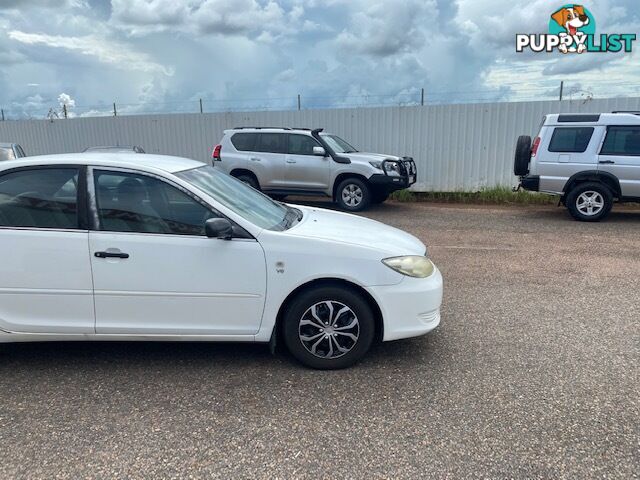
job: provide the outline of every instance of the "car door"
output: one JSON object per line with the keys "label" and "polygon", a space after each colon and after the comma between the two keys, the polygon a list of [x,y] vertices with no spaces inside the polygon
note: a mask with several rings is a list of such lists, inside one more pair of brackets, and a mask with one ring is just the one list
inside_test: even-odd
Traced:
{"label": "car door", "polygon": [[623,197],[631,197],[640,198],[640,126],[609,126],[599,155],[599,170],[611,173],[619,180]]}
{"label": "car door", "polygon": [[0,329],[9,332],[74,334],[94,333],[93,289],[89,258],[88,237],[84,167],[72,166],[14,168],[0,172],[0,251],[2,255],[0,262]]}
{"label": "car door", "polygon": [[255,239],[237,238],[230,240],[209,239],[204,234],[204,223],[208,219],[219,215],[193,195],[165,179],[133,171],[92,168],[89,182],[93,189],[90,193],[92,209],[95,213],[95,225],[89,237],[95,296],[96,332],[102,334],[199,335],[250,336],[258,331],[263,311],[266,289],[266,270],[263,250]]}
{"label": "car door", "polygon": [[253,152],[249,152],[249,159],[247,168],[255,174],[262,189],[277,189],[286,186],[286,171],[285,167],[286,149],[286,134],[274,132],[260,132],[256,140],[256,144]]}
{"label": "car door", "polygon": [[292,188],[308,190],[325,190],[329,188],[331,163],[329,156],[314,155],[313,148],[322,146],[312,137],[307,135],[297,134],[288,134],[288,150],[286,160],[286,181],[288,186]]}

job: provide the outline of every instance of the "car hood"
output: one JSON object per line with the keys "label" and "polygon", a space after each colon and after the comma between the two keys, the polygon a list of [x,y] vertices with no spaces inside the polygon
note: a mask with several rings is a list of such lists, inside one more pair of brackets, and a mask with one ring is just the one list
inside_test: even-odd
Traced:
{"label": "car hood", "polygon": [[340,243],[360,246],[368,249],[380,251],[384,256],[417,255],[425,255],[426,246],[417,238],[403,231],[376,221],[355,215],[323,209],[295,205],[294,207],[303,211],[304,215],[303,220],[285,232],[290,235],[325,240]]}
{"label": "car hood", "polygon": [[345,156],[354,161],[382,161],[387,159],[394,160],[399,160],[402,158],[397,156],[384,154],[375,153],[359,152],[353,152],[355,153],[344,154],[340,154],[341,156]]}

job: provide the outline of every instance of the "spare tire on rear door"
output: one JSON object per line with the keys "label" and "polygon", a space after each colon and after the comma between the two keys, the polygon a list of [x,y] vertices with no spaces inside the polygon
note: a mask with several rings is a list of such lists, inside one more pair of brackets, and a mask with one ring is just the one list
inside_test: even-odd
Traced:
{"label": "spare tire on rear door", "polygon": [[514,165],[514,174],[517,176],[526,176],[529,172],[529,164],[531,156],[531,136],[520,136],[517,141]]}

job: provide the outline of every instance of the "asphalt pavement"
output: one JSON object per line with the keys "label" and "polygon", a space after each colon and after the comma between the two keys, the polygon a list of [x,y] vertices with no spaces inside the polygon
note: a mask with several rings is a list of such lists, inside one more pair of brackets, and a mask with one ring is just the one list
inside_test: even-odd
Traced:
{"label": "asphalt pavement", "polygon": [[0,478],[480,478],[640,478],[640,208],[616,208],[608,221],[596,224],[577,223],[562,207],[487,207],[390,203],[374,208],[365,215],[411,232],[423,240],[446,280],[441,326],[429,336],[377,345],[362,363],[348,370],[325,372],[304,369],[282,352],[273,357],[266,346],[242,344],[116,343],[15,344],[0,346]]}

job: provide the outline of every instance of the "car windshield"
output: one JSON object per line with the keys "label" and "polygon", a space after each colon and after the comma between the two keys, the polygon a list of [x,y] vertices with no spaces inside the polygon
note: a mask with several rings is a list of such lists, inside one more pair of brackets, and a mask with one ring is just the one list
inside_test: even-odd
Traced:
{"label": "car windshield", "polygon": [[302,214],[300,210],[289,207],[284,204],[274,201],[265,195],[242,182],[211,166],[205,166],[180,172],[175,175],[188,182],[212,197],[223,205],[253,224],[261,228],[279,231],[286,230],[302,218]]}
{"label": "car windshield", "polygon": [[11,160],[15,159],[14,151],[10,148],[0,148],[0,161]]}
{"label": "car windshield", "polygon": [[322,137],[335,153],[353,153],[359,151],[356,149],[344,140],[339,137],[335,135],[322,135]]}

